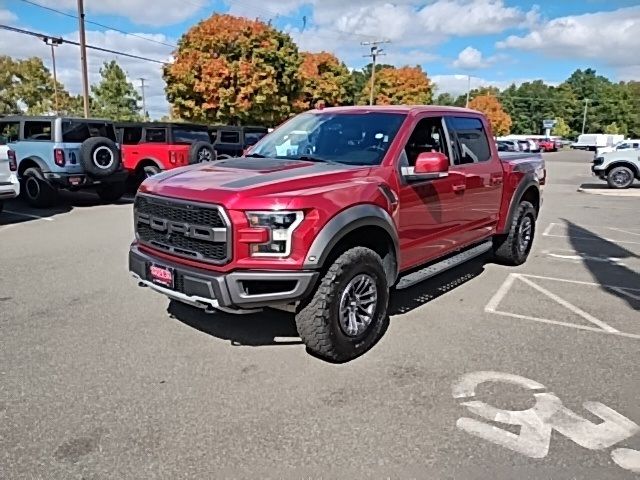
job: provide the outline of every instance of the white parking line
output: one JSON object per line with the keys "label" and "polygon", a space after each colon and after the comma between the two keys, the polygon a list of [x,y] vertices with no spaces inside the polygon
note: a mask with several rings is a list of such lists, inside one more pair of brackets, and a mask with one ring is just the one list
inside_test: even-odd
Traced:
{"label": "white parking line", "polygon": [[36,215],[23,213],[10,210],[4,210],[4,212],[14,215],[18,216],[22,216],[28,218],[36,219],[40,219],[51,222],[55,220],[54,219],[49,217],[45,217]]}
{"label": "white parking line", "polygon": [[[602,285],[598,283],[526,274],[510,273],[485,307],[485,312],[507,317],[547,324],[569,327],[576,329],[636,339],[640,339],[640,334],[621,332],[603,322],[549,291],[529,280],[530,278],[556,281],[571,284],[595,286],[611,290],[640,301],[640,289],[636,288],[611,285]],[[518,279],[547,296],[554,301],[598,327],[578,324],[545,318],[497,310],[499,305],[509,291],[516,279]],[[639,292],[638,296],[630,292]]]}
{"label": "white parking line", "polygon": [[519,276],[518,278],[525,283],[536,290],[545,295],[559,304],[593,324],[597,325],[602,329],[609,332],[620,332],[604,322],[599,320],[583,310],[558,296],[546,289],[540,286],[523,276]]}
{"label": "white parking line", "polygon": [[[596,257],[580,253],[576,253],[572,255],[568,254],[564,254],[554,253],[548,250],[544,250],[542,253],[548,256],[562,260],[568,260],[576,262],[580,262],[585,260],[606,263],[611,263],[620,266],[627,266],[621,261],[622,259],[614,257]],[[557,249],[560,251],[575,252],[575,250]]]}

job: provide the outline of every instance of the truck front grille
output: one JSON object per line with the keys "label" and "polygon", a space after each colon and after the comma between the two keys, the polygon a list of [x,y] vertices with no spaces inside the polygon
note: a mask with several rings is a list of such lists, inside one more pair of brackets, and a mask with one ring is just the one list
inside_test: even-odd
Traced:
{"label": "truck front grille", "polygon": [[135,228],[138,240],[142,243],[160,250],[164,250],[177,256],[217,264],[226,263],[230,258],[230,226],[222,208],[218,206],[158,197],[142,194],[137,194],[134,205],[134,216]]}

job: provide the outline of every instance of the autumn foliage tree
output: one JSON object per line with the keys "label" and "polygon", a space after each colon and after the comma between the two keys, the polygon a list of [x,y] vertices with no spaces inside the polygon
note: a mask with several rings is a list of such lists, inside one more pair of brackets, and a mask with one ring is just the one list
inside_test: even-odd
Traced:
{"label": "autumn foliage tree", "polygon": [[496,96],[491,94],[486,94],[484,95],[478,95],[469,102],[469,108],[479,111],[485,114],[491,124],[494,135],[505,135],[510,132],[512,121],[508,113],[505,112],[500,102]]}
{"label": "autumn foliage tree", "polygon": [[[425,73],[420,66],[412,67],[407,66],[400,68],[385,68],[381,70],[376,74],[374,94],[374,103],[380,105],[415,105],[430,104],[432,101],[433,85]],[[370,95],[370,83],[366,83],[359,103],[368,103]]]}
{"label": "autumn foliage tree", "polygon": [[337,106],[352,103],[354,91],[354,81],[347,67],[334,55],[327,52],[314,53],[302,52],[302,61],[299,71],[301,86],[301,91],[293,106],[296,112],[304,111],[314,107],[318,102],[322,102],[325,106]]}
{"label": "autumn foliage tree", "polygon": [[226,15],[216,14],[191,28],[180,40],[173,62],[164,68],[167,98],[173,106],[174,115],[186,119],[215,123],[248,123],[275,124],[291,114],[291,102],[297,96],[299,88],[298,73],[300,58],[297,47],[288,34],[279,31],[264,22]]}

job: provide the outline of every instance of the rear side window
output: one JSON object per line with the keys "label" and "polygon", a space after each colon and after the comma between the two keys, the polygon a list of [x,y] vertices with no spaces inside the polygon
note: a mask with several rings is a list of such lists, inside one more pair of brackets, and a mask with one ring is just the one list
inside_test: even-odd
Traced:
{"label": "rear side window", "polygon": [[490,160],[491,156],[491,152],[486,132],[482,123],[479,118],[459,117],[448,117],[447,124],[451,133],[457,138],[458,142],[460,157],[458,161],[459,164],[466,164],[482,162]]}
{"label": "rear side window", "polygon": [[220,132],[219,133],[219,142],[222,143],[239,143],[240,141],[240,137],[239,132],[233,131],[222,131]]}
{"label": "rear side window", "polygon": [[191,144],[200,141],[209,143],[210,139],[209,134],[206,129],[202,129],[185,127],[172,127],[173,143],[180,144]]}
{"label": "rear side window", "polygon": [[38,141],[51,141],[52,137],[51,132],[52,130],[50,121],[25,121],[24,126],[24,136],[25,140]]}
{"label": "rear side window", "polygon": [[116,140],[115,130],[113,124],[104,122],[90,122],[70,120],[66,120],[62,122],[62,141],[65,143],[81,143],[89,138],[96,137],[105,137],[115,142]]}
{"label": "rear side window", "polygon": [[142,127],[124,127],[121,134],[123,139],[121,140],[122,144],[129,145],[137,144],[141,141],[142,137]]}
{"label": "rear side window", "polygon": [[167,141],[166,129],[162,128],[146,128],[145,141],[149,143],[166,143]]}
{"label": "rear side window", "polygon": [[20,125],[19,122],[6,122],[4,123],[0,123],[0,145],[4,145],[8,143],[12,143],[18,141],[19,137],[19,129]]}

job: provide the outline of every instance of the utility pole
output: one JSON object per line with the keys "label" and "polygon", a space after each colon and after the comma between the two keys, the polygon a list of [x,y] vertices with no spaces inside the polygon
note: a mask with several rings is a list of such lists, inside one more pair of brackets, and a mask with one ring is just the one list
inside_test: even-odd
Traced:
{"label": "utility pole", "polygon": [[83,0],[77,0],[78,17],[79,25],[79,37],[81,60],[82,81],[84,106],[84,114],[85,118],[89,118],[89,93],[88,76],[87,63],[86,46],[85,23],[85,17],[83,4]]}
{"label": "utility pole", "polygon": [[471,77],[470,75],[466,75],[468,76],[468,85],[466,97],[466,108],[468,108],[469,104],[470,91]]}
{"label": "utility pole", "polygon": [[54,95],[55,113],[58,114],[59,112],[59,105],[57,83],[57,77],[55,55],[55,50],[54,48],[63,43],[61,38],[45,37],[43,40],[46,44],[50,46],[51,50],[52,62],[52,66],[54,85]]}
{"label": "utility pole", "polygon": [[586,133],[585,132],[586,122],[587,116],[587,112],[589,99],[585,99],[584,112],[583,117],[582,134]]}
{"label": "utility pole", "polygon": [[368,57],[372,58],[371,86],[370,87],[370,105],[374,105],[375,76],[376,74],[376,62],[378,56],[385,56],[386,54],[382,53],[384,50],[378,47],[378,45],[391,42],[388,40],[380,40],[382,41],[362,42],[361,45],[366,46],[371,46],[369,55],[364,55],[364,57]]}
{"label": "utility pole", "polygon": [[138,78],[141,82],[141,90],[142,102],[143,116],[144,120],[147,120],[146,99],[145,101],[145,78]]}

